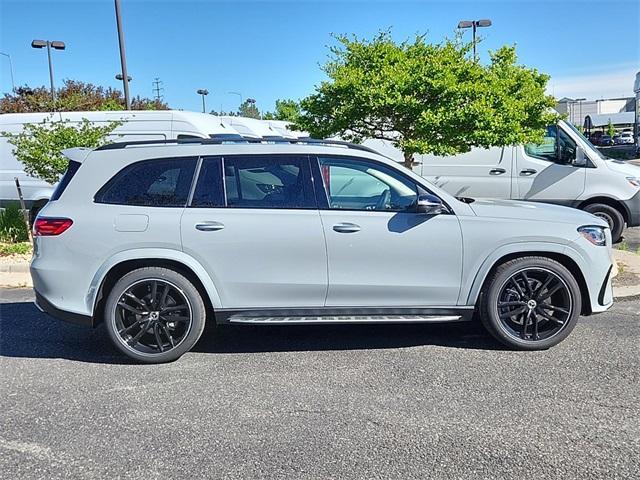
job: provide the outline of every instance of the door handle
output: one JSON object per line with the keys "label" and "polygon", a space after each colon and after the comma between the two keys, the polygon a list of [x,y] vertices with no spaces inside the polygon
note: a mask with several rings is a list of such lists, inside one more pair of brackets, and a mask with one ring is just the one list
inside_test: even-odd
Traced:
{"label": "door handle", "polygon": [[197,223],[195,226],[196,229],[200,231],[218,231],[223,229],[225,225],[219,222],[211,221],[213,222],[207,222]]}
{"label": "door handle", "polygon": [[534,174],[537,173],[537,170],[533,169],[524,169],[520,171],[520,175],[525,176],[529,176]]}
{"label": "door handle", "polygon": [[500,175],[506,173],[506,170],[502,168],[494,168],[489,171],[490,175]]}
{"label": "door handle", "polygon": [[340,233],[355,233],[359,231],[360,231],[361,227],[358,225],[351,223],[340,223],[333,226],[333,230]]}

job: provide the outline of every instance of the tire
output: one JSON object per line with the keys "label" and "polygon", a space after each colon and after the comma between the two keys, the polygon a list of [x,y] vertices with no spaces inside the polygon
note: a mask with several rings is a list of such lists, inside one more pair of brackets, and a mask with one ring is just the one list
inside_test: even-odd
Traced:
{"label": "tire", "polygon": [[613,244],[617,242],[621,239],[625,223],[623,215],[615,208],[609,205],[600,203],[594,203],[584,207],[584,210],[595,215],[604,220],[608,223],[611,230]]}
{"label": "tire", "polygon": [[126,274],[115,284],[109,293],[105,304],[104,321],[109,337],[116,348],[130,358],[142,363],[163,363],[176,360],[193,347],[201,336],[206,322],[206,308],[202,297],[197,289],[186,277],[170,269],[158,267],[146,267],[137,269]]}
{"label": "tire", "polygon": [[[577,281],[568,269],[558,262],[549,258],[532,256],[519,258],[508,261],[497,267],[485,283],[480,299],[480,319],[486,330],[498,341],[511,348],[521,350],[544,350],[558,344],[570,334],[578,321],[582,304],[581,292]],[[526,288],[527,282],[531,288]],[[550,297],[544,297],[551,292]],[[521,309],[525,309],[516,315]]]}

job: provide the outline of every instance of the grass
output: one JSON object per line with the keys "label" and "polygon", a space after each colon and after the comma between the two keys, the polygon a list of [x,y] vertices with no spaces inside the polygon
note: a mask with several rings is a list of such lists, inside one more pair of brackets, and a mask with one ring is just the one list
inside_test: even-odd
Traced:
{"label": "grass", "polygon": [[616,246],[617,249],[623,251],[627,251],[629,250],[629,246],[628,245],[624,240],[617,245]]}
{"label": "grass", "polygon": [[32,250],[32,246],[30,242],[22,242],[18,243],[0,243],[0,256],[8,256],[16,254],[18,255],[31,254]]}

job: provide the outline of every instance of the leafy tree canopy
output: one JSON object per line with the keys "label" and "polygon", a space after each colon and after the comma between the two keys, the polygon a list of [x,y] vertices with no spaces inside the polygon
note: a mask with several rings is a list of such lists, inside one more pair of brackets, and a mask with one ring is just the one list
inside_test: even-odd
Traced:
{"label": "leafy tree canopy", "polygon": [[275,104],[275,111],[266,113],[263,118],[267,120],[280,120],[292,122],[296,122],[300,115],[300,104],[294,100],[288,99],[278,99]]}
{"label": "leafy tree canopy", "polygon": [[[106,88],[88,83],[66,79],[62,88],[56,89],[56,102],[55,107],[51,97],[50,89],[43,86],[34,88],[24,87],[16,88],[14,92],[5,95],[0,100],[0,113],[21,113],[63,111],[125,110],[125,102],[122,92],[110,87]],[[169,108],[167,104],[161,101],[138,96],[131,99],[131,106],[133,110],[165,110]]]}
{"label": "leafy tree canopy", "polygon": [[26,173],[44,180],[50,183],[56,183],[67,168],[68,161],[60,152],[65,149],[75,147],[85,147],[94,148],[107,143],[106,136],[123,123],[118,121],[110,122],[102,126],[95,126],[85,118],[78,125],[71,124],[69,120],[53,121],[49,118],[41,123],[25,124],[23,131],[19,133],[0,132],[14,147],[14,153],[17,159],[23,163]]}
{"label": "leafy tree canopy", "polygon": [[301,112],[294,126],[321,138],[336,135],[357,142],[370,138],[390,140],[405,153],[405,165],[411,166],[414,153],[446,155],[464,152],[475,146],[486,147],[538,142],[542,140],[545,126],[556,121],[558,117],[551,109],[555,104],[554,98],[545,94],[545,87],[549,77],[535,70],[517,64],[515,48],[505,46],[492,53],[490,63],[485,65],[475,62],[469,54],[473,44],[462,42],[460,37],[437,43],[427,43],[424,36],[417,36],[411,41],[395,43],[388,32],[381,32],[371,40],[341,35],[336,37],[338,45],[330,49],[332,55],[323,68],[328,78],[316,87],[316,92],[301,101]]}
{"label": "leafy tree canopy", "polygon": [[238,115],[244,117],[259,119],[262,118],[254,100],[246,99],[240,106],[238,111]]}

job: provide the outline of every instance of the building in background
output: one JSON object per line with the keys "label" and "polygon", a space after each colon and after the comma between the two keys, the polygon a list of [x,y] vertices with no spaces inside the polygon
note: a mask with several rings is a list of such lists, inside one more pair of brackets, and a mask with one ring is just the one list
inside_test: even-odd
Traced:
{"label": "building in background", "polygon": [[[567,121],[577,126],[586,127],[585,123],[587,116],[591,117],[609,114],[617,114],[627,112],[636,112],[636,98],[638,94],[634,97],[622,97],[618,98],[594,100],[563,98],[557,102],[556,109],[559,113],[567,115]],[[621,116],[620,121],[627,121],[626,116]]]}

